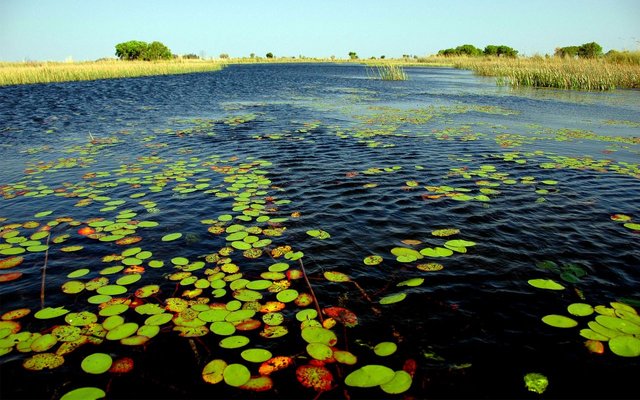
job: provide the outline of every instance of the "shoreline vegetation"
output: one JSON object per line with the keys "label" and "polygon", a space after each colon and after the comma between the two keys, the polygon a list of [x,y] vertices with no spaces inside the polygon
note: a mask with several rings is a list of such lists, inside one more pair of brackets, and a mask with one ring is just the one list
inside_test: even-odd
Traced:
{"label": "shoreline vegetation", "polygon": [[[388,80],[403,80],[407,78],[402,68],[420,66],[440,66],[471,70],[481,76],[495,77],[498,85],[541,87],[597,91],[617,89],[640,89],[640,51],[630,52],[618,52],[616,57],[607,56],[591,59],[564,57],[507,57],[485,56],[481,57],[459,56],[436,56],[395,59],[352,59],[295,57],[249,58],[231,58],[206,60],[196,59],[179,59],[159,61],[126,61],[113,59],[83,62],[0,62],[0,86],[26,84],[134,77],[160,75],[217,71],[228,65],[263,63],[351,63],[363,65],[370,70],[376,71],[373,78]],[[390,71],[391,75],[383,74]]]}

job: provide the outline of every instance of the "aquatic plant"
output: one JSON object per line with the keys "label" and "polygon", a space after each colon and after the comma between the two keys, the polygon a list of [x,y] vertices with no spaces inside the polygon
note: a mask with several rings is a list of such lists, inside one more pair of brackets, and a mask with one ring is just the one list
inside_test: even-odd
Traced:
{"label": "aquatic plant", "polygon": [[13,63],[0,63],[0,86],[9,85],[91,80],[135,77],[155,75],[166,75],[215,71],[223,68],[224,64],[213,61],[191,60],[159,61],[155,62],[133,61],[119,61],[110,60],[106,61],[84,62],[35,62]]}
{"label": "aquatic plant", "polygon": [[390,81],[402,81],[407,80],[407,75],[401,65],[394,63],[385,63],[365,67],[367,71],[368,76],[374,79],[378,79]]}

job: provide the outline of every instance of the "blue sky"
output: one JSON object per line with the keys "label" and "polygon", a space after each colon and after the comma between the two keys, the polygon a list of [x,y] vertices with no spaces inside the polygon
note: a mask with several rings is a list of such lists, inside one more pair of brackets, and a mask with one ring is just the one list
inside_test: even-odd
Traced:
{"label": "blue sky", "polygon": [[0,61],[42,60],[91,60],[103,57],[114,57],[114,45],[127,40],[162,41],[176,54],[193,53],[213,58],[224,52],[234,57],[272,52],[277,56],[327,56],[347,57],[348,52],[355,51],[362,57],[378,56],[397,57],[403,54],[422,55],[434,54],[440,49],[471,43],[481,48],[489,44],[506,44],[527,55],[553,53],[555,47],[574,45],[595,41],[606,49],[640,50],[640,0],[632,0],[313,0],[101,0],[0,0]]}

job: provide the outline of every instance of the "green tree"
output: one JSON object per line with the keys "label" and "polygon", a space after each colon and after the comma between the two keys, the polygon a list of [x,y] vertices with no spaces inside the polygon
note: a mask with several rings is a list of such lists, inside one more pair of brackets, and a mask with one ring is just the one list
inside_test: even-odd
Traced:
{"label": "green tree", "polygon": [[170,50],[167,46],[160,42],[155,41],[148,45],[146,51],[144,52],[143,59],[149,61],[161,60],[162,59],[167,60],[172,58],[172,54]]}
{"label": "green tree", "polygon": [[115,46],[116,51],[115,55],[122,60],[137,60],[142,59],[146,51],[148,46],[146,42],[133,40],[126,42],[120,43]]}
{"label": "green tree", "polygon": [[274,55],[270,52],[269,51],[266,55],[266,58],[274,58]]}
{"label": "green tree", "polygon": [[595,42],[586,43],[579,46],[577,53],[579,57],[584,58],[596,58],[602,56],[603,50],[601,46]]}
{"label": "green tree", "polygon": [[470,44],[466,44],[453,48],[440,50],[437,55],[450,56],[459,56],[463,55],[470,56],[479,56],[483,54],[483,51]]}
{"label": "green tree", "polygon": [[358,59],[357,53],[352,51],[348,53],[348,54],[350,58],[350,59],[355,60],[353,59]]}
{"label": "green tree", "polygon": [[579,47],[577,46],[565,46],[567,47],[556,48],[554,54],[555,56],[560,57],[568,57],[572,58],[577,56],[578,54]]}
{"label": "green tree", "polygon": [[496,46],[498,45],[489,45],[484,48],[483,54],[489,56],[516,57],[518,51],[508,46],[502,45]]}

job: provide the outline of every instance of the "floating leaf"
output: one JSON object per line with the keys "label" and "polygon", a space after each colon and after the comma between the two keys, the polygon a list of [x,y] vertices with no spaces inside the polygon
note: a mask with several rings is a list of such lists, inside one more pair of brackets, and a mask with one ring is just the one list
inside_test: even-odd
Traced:
{"label": "floating leaf", "polygon": [[270,377],[266,376],[256,376],[258,377],[253,377],[246,383],[238,387],[243,390],[247,390],[257,392],[270,391],[273,387],[273,381]]}
{"label": "floating leaf", "polygon": [[349,276],[343,273],[336,271],[325,271],[323,275],[324,275],[325,279],[326,279],[331,282],[349,282],[350,280]]}
{"label": "floating leaf", "polygon": [[573,315],[578,316],[586,316],[591,315],[594,311],[593,307],[591,305],[583,303],[573,303],[567,307],[568,312]]}
{"label": "floating leaf", "polygon": [[548,385],[548,381],[547,377],[542,374],[538,373],[527,373],[524,377],[524,381],[525,385],[528,390],[536,393],[541,394],[545,391]]}
{"label": "floating leaf", "polygon": [[392,342],[381,342],[376,345],[373,350],[376,355],[381,356],[388,356],[396,352],[397,348],[396,344]]}
{"label": "floating leaf", "polygon": [[566,288],[552,279],[531,279],[527,281],[531,286],[542,289],[555,290],[563,290]]}
{"label": "floating leaf", "polygon": [[111,367],[113,362],[112,358],[108,354],[102,353],[94,353],[84,358],[81,364],[81,368],[86,372],[92,374],[101,374],[107,372]]}
{"label": "floating leaf", "polygon": [[225,368],[229,365],[223,360],[219,359],[215,359],[206,364],[202,372],[202,377],[205,382],[212,384],[217,384],[223,380],[223,375]]}
{"label": "floating leaf", "polygon": [[262,363],[259,369],[259,375],[267,376],[275,372],[286,368],[293,364],[293,360],[291,357],[283,356],[276,356]]}
{"label": "floating leaf", "polygon": [[10,273],[6,273],[0,274],[0,283],[13,281],[23,276],[23,272],[12,272]]}
{"label": "floating leaf", "polygon": [[230,386],[237,387],[241,386],[245,384],[250,380],[251,376],[250,371],[244,365],[235,363],[237,364],[231,364],[226,367],[223,372],[223,378],[226,384]]}
{"label": "floating leaf", "polygon": [[300,366],[296,369],[296,378],[305,387],[313,389],[319,392],[322,392],[331,390],[333,385],[333,376],[329,370],[322,366],[317,366],[308,364]]}
{"label": "floating leaf", "polygon": [[261,363],[266,361],[272,358],[272,354],[269,350],[257,348],[247,349],[241,352],[241,357],[246,360],[250,362]]}
{"label": "floating leaf", "polygon": [[132,358],[126,357],[122,357],[114,360],[111,367],[109,370],[110,373],[117,374],[121,374],[128,373],[132,371],[134,367],[134,362]]}
{"label": "floating leaf", "polygon": [[542,318],[543,322],[551,326],[561,328],[571,328],[577,326],[578,323],[574,320],[565,316],[552,314],[551,315],[547,315]]}
{"label": "floating leaf", "polygon": [[419,286],[424,282],[424,278],[411,278],[413,279],[406,280],[399,283],[395,286],[408,286],[412,287]]}
{"label": "floating leaf", "polygon": [[422,256],[434,258],[446,257],[450,256],[454,253],[451,249],[440,247],[436,247],[434,248],[425,248],[420,251],[420,253]]}
{"label": "floating leaf", "polygon": [[391,250],[392,254],[396,256],[396,260],[399,262],[407,263],[415,261],[422,258],[421,252],[415,251],[417,250],[401,247],[396,247]]}
{"label": "floating leaf", "polygon": [[420,264],[416,266],[416,268],[422,271],[427,271],[429,272],[442,270],[445,267],[441,264],[437,263],[427,263],[425,264]]}
{"label": "floating leaf", "polygon": [[37,371],[47,369],[52,369],[56,368],[60,366],[64,363],[64,358],[56,354],[50,353],[39,353],[27,359],[23,363],[23,367],[29,370]]}
{"label": "floating leaf", "polygon": [[339,350],[334,350],[333,355],[334,359],[338,362],[342,364],[349,365],[355,365],[357,362],[357,357],[353,354],[347,351]]}
{"label": "floating leaf", "polygon": [[632,223],[628,222],[630,223],[625,223],[623,226],[631,230],[638,231],[640,231],[640,223]]}
{"label": "floating leaf", "polygon": [[352,372],[346,377],[344,382],[347,386],[360,387],[374,387],[379,385],[383,385],[390,382],[395,376],[395,372],[391,369],[385,366],[372,364],[373,365],[366,365]]}
{"label": "floating leaf", "polygon": [[441,237],[445,237],[452,236],[459,233],[461,231],[458,229],[453,228],[450,228],[446,229],[441,229],[432,231],[431,234],[434,236]]}
{"label": "floating leaf", "polygon": [[323,313],[328,316],[334,319],[349,328],[354,327],[358,324],[358,320],[356,314],[349,310],[345,308],[341,307],[328,307],[323,309]]}
{"label": "floating leaf", "polygon": [[380,385],[380,387],[385,393],[392,394],[398,394],[403,393],[411,387],[412,383],[412,376],[408,373],[403,370],[395,371],[395,374],[392,379],[388,382],[384,384]]}
{"label": "floating leaf", "polygon": [[24,260],[24,258],[20,256],[15,256],[11,257],[0,260],[0,269],[7,269],[15,267],[21,264]]}
{"label": "floating leaf", "polygon": [[331,237],[329,233],[323,230],[309,230],[306,232],[309,236],[322,240],[327,239]]}
{"label": "floating leaf", "polygon": [[50,319],[58,317],[66,314],[70,311],[68,310],[61,306],[62,307],[47,307],[39,311],[34,314],[34,317],[38,319]]}
{"label": "floating leaf", "polygon": [[299,294],[297,290],[291,289],[286,289],[282,291],[277,293],[276,297],[278,301],[285,303],[291,302],[297,298]]}
{"label": "floating leaf", "polygon": [[31,310],[27,308],[19,308],[21,309],[17,309],[5,312],[0,318],[1,320],[6,321],[14,320],[19,319],[31,313]]}
{"label": "floating leaf", "polygon": [[166,235],[161,238],[161,241],[166,242],[173,241],[179,239],[181,236],[182,238],[182,233],[172,233]]}
{"label": "floating leaf", "polygon": [[324,361],[330,359],[333,355],[332,349],[328,346],[322,343],[309,343],[306,347],[307,353],[313,358],[320,361]]}
{"label": "floating leaf", "polygon": [[103,390],[95,387],[82,387],[70,391],[64,394],[59,400],[96,400],[105,398],[106,394]]}
{"label": "floating leaf", "polygon": [[242,347],[248,344],[250,340],[247,336],[237,335],[235,336],[230,336],[223,339],[219,342],[220,347],[229,349],[233,349]]}
{"label": "floating leaf", "polygon": [[380,299],[379,303],[385,305],[396,303],[401,301],[405,299],[406,297],[406,293],[399,293],[391,295],[381,298],[383,299]]}
{"label": "floating leaf", "polygon": [[322,343],[329,346],[334,346],[337,342],[337,338],[334,332],[324,328],[315,326],[313,327],[309,327],[302,329],[301,334],[303,339],[308,343]]}
{"label": "floating leaf", "polygon": [[364,264],[367,265],[372,266],[380,264],[383,260],[383,259],[381,256],[377,255],[371,255],[364,258]]}
{"label": "floating leaf", "polygon": [[640,356],[640,339],[634,336],[628,335],[620,335],[622,336],[617,336],[609,340],[609,347],[611,351],[615,354],[619,356],[626,357],[636,357]]}

